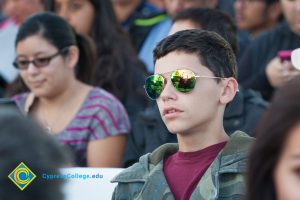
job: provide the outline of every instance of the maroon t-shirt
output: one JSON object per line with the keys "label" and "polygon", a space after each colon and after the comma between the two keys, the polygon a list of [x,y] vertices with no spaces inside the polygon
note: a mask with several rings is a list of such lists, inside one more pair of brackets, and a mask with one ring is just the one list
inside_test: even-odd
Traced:
{"label": "maroon t-shirt", "polygon": [[220,151],[223,149],[227,142],[223,142],[208,147],[204,149],[194,152],[178,152],[170,156],[164,160],[163,169],[164,174],[166,178],[168,184],[176,200],[185,200],[189,199],[203,175],[208,168],[214,160]]}

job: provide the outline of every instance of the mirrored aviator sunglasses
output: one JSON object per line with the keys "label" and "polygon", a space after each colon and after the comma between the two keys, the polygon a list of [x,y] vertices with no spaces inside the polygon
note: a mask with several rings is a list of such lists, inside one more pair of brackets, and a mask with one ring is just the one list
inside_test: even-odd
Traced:
{"label": "mirrored aviator sunglasses", "polygon": [[[187,92],[191,92],[195,86],[197,76],[192,71],[184,69],[180,70],[177,70],[173,71],[170,75],[170,79],[172,83],[172,84],[177,91],[185,93]],[[159,97],[163,90],[167,81],[162,75],[158,74],[150,76],[146,79],[145,85],[145,89],[147,94],[150,99],[155,100]]]}
{"label": "mirrored aviator sunglasses", "polygon": [[[175,89],[179,92],[186,93],[191,92],[194,88],[196,83],[196,79],[199,78],[221,79],[225,79],[221,77],[197,76],[193,71],[185,69],[179,69],[181,70],[176,70],[171,73],[170,75],[170,79]],[[145,86],[146,93],[150,99],[155,100],[159,97],[163,90],[167,82],[167,79],[162,76],[163,75],[157,74],[156,75],[152,75],[147,78],[145,82]]]}

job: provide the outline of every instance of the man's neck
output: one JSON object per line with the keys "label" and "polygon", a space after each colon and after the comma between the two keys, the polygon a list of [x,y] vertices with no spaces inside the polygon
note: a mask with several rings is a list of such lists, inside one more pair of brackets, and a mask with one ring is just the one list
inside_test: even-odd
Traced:
{"label": "man's neck", "polygon": [[206,129],[196,131],[182,134],[177,134],[177,136],[179,147],[179,151],[184,152],[192,152],[200,150],[215,144],[230,140],[229,139],[229,137],[224,130],[223,126],[219,126],[221,127],[214,127]]}

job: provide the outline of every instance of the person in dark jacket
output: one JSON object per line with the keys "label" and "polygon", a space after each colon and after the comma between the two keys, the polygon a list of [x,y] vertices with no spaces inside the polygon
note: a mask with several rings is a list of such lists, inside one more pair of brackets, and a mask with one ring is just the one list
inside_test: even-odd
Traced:
{"label": "person in dark jacket", "polygon": [[298,1],[281,0],[280,2],[286,20],[271,30],[262,34],[253,41],[241,59],[239,65],[239,73],[238,82],[245,88],[250,88],[260,92],[265,100],[270,100],[275,89],[282,85],[287,81],[299,74],[299,71],[294,68],[289,59],[289,56],[282,56],[282,50],[292,50],[300,47],[300,21],[296,18],[299,14]]}

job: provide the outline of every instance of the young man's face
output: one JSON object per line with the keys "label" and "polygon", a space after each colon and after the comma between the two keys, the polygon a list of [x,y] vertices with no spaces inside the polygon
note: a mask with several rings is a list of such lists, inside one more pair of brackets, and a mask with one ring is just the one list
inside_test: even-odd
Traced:
{"label": "young man's face", "polygon": [[195,86],[191,92],[185,93],[178,92],[171,83],[170,75],[172,71],[180,69],[187,69],[193,71],[196,75],[214,77],[215,75],[207,68],[202,65],[197,55],[193,54],[189,54],[182,52],[172,52],[157,60],[155,64],[155,74],[162,74],[167,80],[167,82],[157,101],[161,116],[169,131],[173,133],[186,134],[193,132],[198,132],[205,129],[207,125],[214,122],[217,116],[224,111],[225,105],[221,105],[220,100],[223,84],[221,79],[219,84],[215,79],[203,78],[197,78]]}

